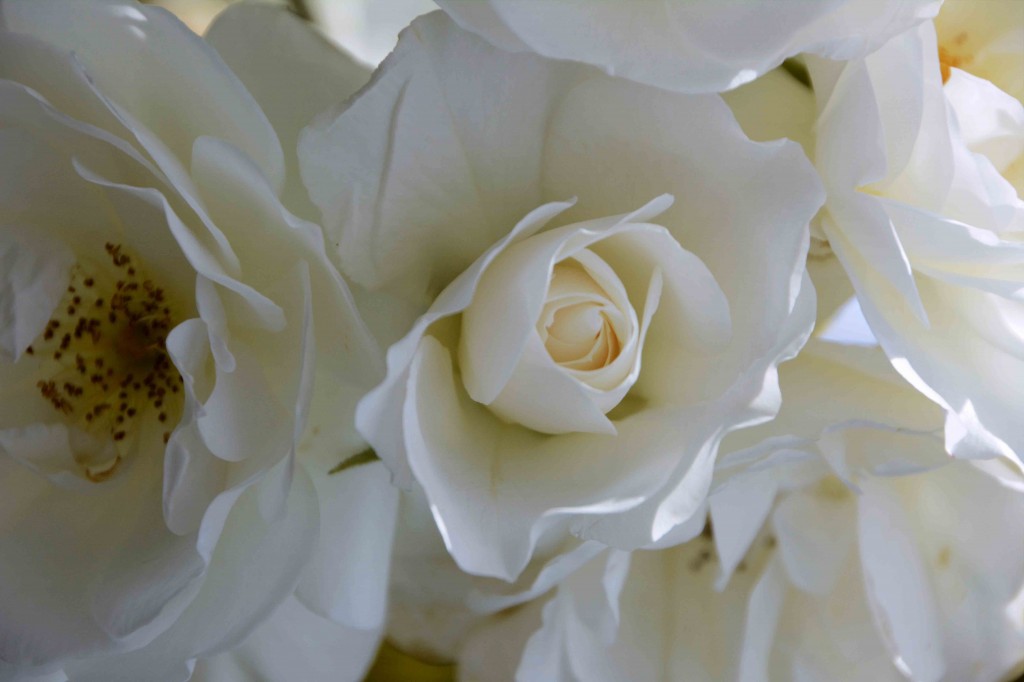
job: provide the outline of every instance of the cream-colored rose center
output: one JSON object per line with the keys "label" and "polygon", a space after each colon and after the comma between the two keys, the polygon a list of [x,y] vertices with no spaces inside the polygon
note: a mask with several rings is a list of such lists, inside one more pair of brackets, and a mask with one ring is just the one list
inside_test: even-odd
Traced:
{"label": "cream-colored rose center", "polygon": [[67,290],[41,335],[25,351],[39,360],[40,378],[36,385],[42,395],[69,423],[101,441],[110,439],[115,445],[96,461],[96,456],[76,455],[86,478],[99,482],[113,474],[140,433],[140,427],[150,419],[160,426],[152,431],[167,441],[170,427],[180,415],[183,384],[166,351],[166,338],[174,324],[174,314],[162,288],[146,277],[120,245],[105,245],[107,263],[81,259],[73,268]]}
{"label": "cream-colored rose center", "polygon": [[[572,258],[556,264],[553,270],[547,300],[537,324],[538,330],[545,347],[553,360],[567,369],[585,372],[598,370],[611,364],[619,356],[631,330],[629,321],[620,308],[621,300],[617,305],[608,292],[580,260]],[[584,252],[583,256],[591,267],[603,262],[590,252]],[[602,277],[614,276],[609,269]],[[615,277],[614,284],[621,289],[621,285]]]}

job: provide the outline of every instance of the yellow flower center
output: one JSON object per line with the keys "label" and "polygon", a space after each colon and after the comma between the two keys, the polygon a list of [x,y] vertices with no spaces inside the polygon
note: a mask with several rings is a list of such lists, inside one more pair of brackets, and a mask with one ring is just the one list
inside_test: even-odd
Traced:
{"label": "yellow flower center", "polygon": [[940,68],[944,85],[950,78],[952,68],[958,68],[965,69],[973,60],[973,55],[963,49],[967,41],[968,36],[966,32],[960,32],[951,41],[944,44],[940,44],[938,48]]}
{"label": "yellow flower center", "polygon": [[165,444],[171,433],[165,428],[180,415],[183,383],[166,350],[166,337],[174,325],[173,310],[165,295],[164,290],[145,277],[120,245],[108,243],[104,249],[113,267],[96,267],[81,259],[73,268],[66,292],[40,336],[25,351],[40,360],[40,372],[46,377],[36,382],[41,395],[73,425],[100,440],[113,439],[115,453],[97,462],[95,457],[75,455],[87,478],[97,483],[112,476],[145,421],[156,419]]}

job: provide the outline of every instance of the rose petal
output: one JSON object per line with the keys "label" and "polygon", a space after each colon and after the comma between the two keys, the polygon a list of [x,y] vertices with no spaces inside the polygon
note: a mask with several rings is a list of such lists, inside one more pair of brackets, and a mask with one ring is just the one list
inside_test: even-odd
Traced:
{"label": "rose petal", "polygon": [[[100,91],[111,98],[124,113],[139,123],[187,167],[194,138],[207,134],[231,141],[249,154],[278,187],[283,179],[283,162],[277,137],[252,97],[211,48],[189,31],[185,25],[163,10],[113,0],[85,3],[64,0],[32,1],[16,0],[4,3],[3,18],[6,29],[35,36],[63,50],[75,52]],[[148,78],[124,79],[124,65],[131,64]],[[178,106],[182,101],[191,103],[186,107]]]}
{"label": "rose petal", "polygon": [[296,214],[311,220],[318,217],[317,210],[310,201],[298,173],[297,145],[300,131],[320,112],[347,99],[369,80],[370,71],[330,43],[307,22],[280,7],[238,5],[219,13],[207,32],[206,40],[220,55],[257,101],[280,139],[287,173],[281,200]]}

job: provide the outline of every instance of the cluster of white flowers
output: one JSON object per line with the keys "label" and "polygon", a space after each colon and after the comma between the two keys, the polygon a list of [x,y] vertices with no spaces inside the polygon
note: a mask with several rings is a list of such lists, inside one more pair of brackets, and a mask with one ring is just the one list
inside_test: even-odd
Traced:
{"label": "cluster of white flowers", "polygon": [[366,677],[381,644],[431,666],[429,678],[481,682],[1012,681],[1024,666],[1024,0],[437,0],[441,8],[415,19],[375,72],[357,62],[284,7],[243,3],[226,10],[201,39],[166,11],[127,0],[0,0],[0,682],[354,682]]}

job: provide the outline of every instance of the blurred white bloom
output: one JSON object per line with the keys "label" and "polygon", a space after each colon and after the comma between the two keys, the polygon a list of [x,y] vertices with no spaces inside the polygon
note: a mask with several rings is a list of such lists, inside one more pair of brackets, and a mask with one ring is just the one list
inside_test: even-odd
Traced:
{"label": "blurred white bloom", "polygon": [[[372,631],[381,625],[385,573],[397,500],[378,467],[375,488],[327,472],[365,445],[353,428],[354,403],[384,372],[378,348],[356,311],[345,283],[327,258],[320,228],[294,215],[312,207],[296,190],[294,152],[282,153],[280,139],[293,140],[323,98],[315,91],[332,87],[334,98],[361,85],[367,75],[310,34],[300,22],[276,10],[243,7],[226,14],[211,41],[233,67],[163,10],[112,0],[4,0],[0,5],[0,263],[0,604],[0,679],[8,680],[60,670],[73,680],[186,680],[194,659],[236,644],[293,592],[316,612]],[[318,81],[261,88],[259,80],[293,72],[299,65],[317,74]],[[357,514],[376,526],[371,535],[331,519]],[[345,601],[353,590],[376,602],[356,608]],[[345,553],[362,558],[355,569],[337,557]],[[295,60],[267,69],[269,61]]]}
{"label": "blurred white bloom", "polygon": [[851,59],[865,56],[893,36],[935,15],[940,5],[940,0],[774,0],[770,2],[745,2],[733,0],[696,0],[665,2],[589,2],[581,0],[437,0],[463,28],[476,32],[500,48],[516,51],[531,51],[549,58],[573,60],[596,66],[610,74],[682,92],[720,92],[747,83],[798,53],[807,52],[835,59]]}
{"label": "blurred white bloom", "polygon": [[812,345],[779,372],[785,401],[777,421],[727,437],[714,491],[709,500],[712,533],[663,551],[611,552],[565,580],[550,597],[496,618],[475,630],[460,655],[462,680],[664,680],[939,681],[1001,680],[1024,659],[1024,612],[1010,605],[1024,583],[1024,478],[1001,459],[980,463],[949,459],[942,449],[942,412],[899,380],[879,351]]}
{"label": "blurred white bloom", "polygon": [[329,37],[362,62],[376,67],[396,45],[400,31],[418,16],[434,10],[437,6],[433,0],[306,0],[315,21]]}
{"label": "blurred white bloom", "polygon": [[771,416],[778,404],[773,366],[799,349],[813,320],[813,293],[801,285],[809,219],[822,201],[815,177],[796,144],[751,144],[718,96],[684,96],[608,77],[586,67],[496,50],[438,13],[417,20],[366,91],[339,115],[322,117],[299,142],[303,174],[347,275],[379,296],[399,301],[421,316],[389,353],[388,379],[360,404],[358,426],[404,487],[420,481],[449,550],[463,570],[512,581],[527,566],[538,542],[573,531],[582,537],[634,548],[658,540],[695,514],[707,491],[717,442],[728,430]]}

